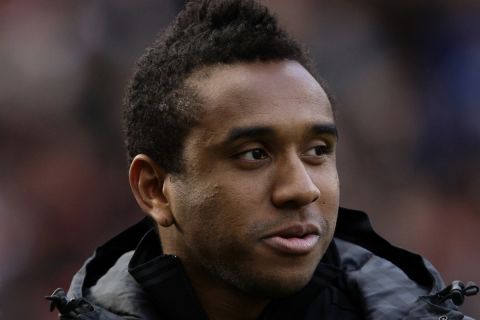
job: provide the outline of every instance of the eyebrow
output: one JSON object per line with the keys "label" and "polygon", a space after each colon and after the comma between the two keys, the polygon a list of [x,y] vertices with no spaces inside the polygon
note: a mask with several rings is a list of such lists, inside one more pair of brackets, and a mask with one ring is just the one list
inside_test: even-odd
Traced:
{"label": "eyebrow", "polygon": [[230,143],[240,139],[260,137],[273,134],[274,132],[273,128],[265,126],[253,126],[251,127],[244,127],[232,128],[229,132],[224,142],[226,143]]}
{"label": "eyebrow", "polygon": [[[250,127],[244,127],[232,128],[229,132],[226,138],[223,143],[228,144],[240,139],[254,138],[263,137],[268,135],[272,135],[276,132],[272,127],[264,126],[252,126]],[[310,128],[310,132],[315,135],[330,135],[338,138],[338,133],[335,124],[331,123],[327,124],[313,124]]]}
{"label": "eyebrow", "polygon": [[332,123],[330,124],[313,124],[311,127],[311,132],[317,135],[327,134],[335,137],[338,138],[338,131],[336,125]]}

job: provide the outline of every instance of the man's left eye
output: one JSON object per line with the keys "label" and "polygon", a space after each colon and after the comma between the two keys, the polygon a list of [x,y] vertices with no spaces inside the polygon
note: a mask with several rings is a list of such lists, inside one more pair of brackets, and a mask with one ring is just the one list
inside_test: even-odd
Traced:
{"label": "man's left eye", "polygon": [[316,146],[306,151],[305,155],[310,156],[321,156],[330,153],[330,149],[328,146],[324,145],[318,145],[320,146]]}

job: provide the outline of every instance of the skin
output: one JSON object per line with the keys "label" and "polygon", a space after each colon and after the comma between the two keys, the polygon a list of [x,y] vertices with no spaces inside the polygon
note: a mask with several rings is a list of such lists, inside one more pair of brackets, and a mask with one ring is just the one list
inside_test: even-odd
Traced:
{"label": "skin", "polygon": [[[197,72],[188,78],[187,85],[194,88],[203,102],[204,110],[199,124],[192,128],[184,143],[184,171],[180,174],[167,173],[146,155],[139,155],[133,160],[130,170],[130,184],[140,207],[157,221],[164,252],[179,256],[210,319],[256,319],[270,299],[291,294],[299,290],[307,284],[333,237],[339,202],[339,185],[335,157],[336,133],[326,129],[334,127],[334,118],[328,98],[320,85],[299,63],[292,61],[240,63],[210,67]],[[313,250],[303,254],[290,254],[276,250],[263,241],[267,235],[297,223],[308,223],[318,226],[321,235]]]}

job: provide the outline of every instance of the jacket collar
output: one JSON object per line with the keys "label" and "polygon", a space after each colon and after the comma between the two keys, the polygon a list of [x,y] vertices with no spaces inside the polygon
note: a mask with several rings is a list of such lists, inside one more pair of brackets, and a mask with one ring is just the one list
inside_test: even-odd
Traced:
{"label": "jacket collar", "polygon": [[208,319],[199,302],[188,279],[181,262],[176,256],[163,254],[158,235],[153,228],[147,232],[138,245],[128,267],[129,272],[146,292],[153,301],[159,314],[164,314],[167,319]]}
{"label": "jacket collar", "polygon": [[335,237],[358,245],[368,250],[374,254],[389,261],[401,269],[412,280],[418,284],[427,288],[432,288],[437,282],[425,264],[422,256],[415,254],[394,246],[377,234],[373,229],[367,214],[361,211],[340,208],[339,211],[335,233]]}

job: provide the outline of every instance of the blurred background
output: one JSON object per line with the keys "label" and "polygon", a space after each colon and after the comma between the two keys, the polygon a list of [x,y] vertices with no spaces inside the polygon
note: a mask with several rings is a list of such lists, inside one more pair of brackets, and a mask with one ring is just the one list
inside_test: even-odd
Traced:
{"label": "blurred background", "polygon": [[[340,137],[338,160],[342,191],[341,205],[368,211],[378,232],[395,244],[423,254],[437,266],[447,280],[480,281],[480,160],[480,2],[463,0],[417,0],[394,1],[372,0],[264,0],[278,15],[282,24],[310,47],[319,71],[328,81],[338,100],[337,115]],[[57,319],[43,299],[57,287],[67,288],[73,274],[96,247],[142,217],[129,191],[120,124],[123,91],[136,59],[184,5],[182,0],[28,1],[2,0],[0,7],[0,319]],[[462,310],[480,319],[480,297],[468,298]]]}

